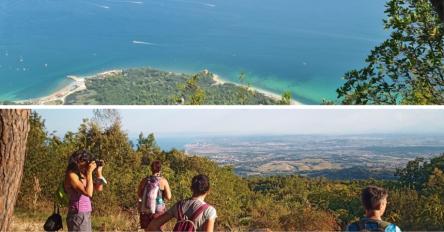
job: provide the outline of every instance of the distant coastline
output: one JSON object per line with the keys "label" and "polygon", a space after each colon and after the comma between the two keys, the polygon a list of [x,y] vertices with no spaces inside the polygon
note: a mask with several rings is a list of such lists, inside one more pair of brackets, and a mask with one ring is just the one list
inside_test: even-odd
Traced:
{"label": "distant coastline", "polygon": [[[91,75],[85,76],[81,76],[69,75],[66,77],[72,81],[61,88],[60,88],[48,95],[41,97],[29,99],[18,100],[12,101],[17,104],[42,105],[61,105],[65,104],[66,98],[70,95],[87,89],[86,82],[87,79],[99,79],[106,78],[121,74],[124,72],[124,69],[114,69],[102,72]],[[249,86],[231,81],[221,78],[218,74],[213,74],[212,78],[216,85],[222,85],[227,83],[247,88],[252,91],[260,93],[268,97],[278,101],[283,97],[277,93],[276,93],[253,86]],[[290,105],[303,105],[302,103],[292,98]],[[203,72],[210,73],[206,68]]]}

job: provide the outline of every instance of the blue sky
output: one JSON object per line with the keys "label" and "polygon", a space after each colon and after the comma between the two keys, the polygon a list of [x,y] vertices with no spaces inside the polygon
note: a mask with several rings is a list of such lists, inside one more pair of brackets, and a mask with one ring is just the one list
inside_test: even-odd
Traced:
{"label": "blue sky", "polygon": [[[360,134],[383,133],[432,134],[444,134],[444,124],[442,120],[444,116],[444,110],[385,110],[381,109],[373,110],[318,109],[314,110],[308,109],[300,110],[290,109],[269,109],[265,110],[251,109],[201,109],[195,110],[185,109],[181,110],[175,109],[132,109],[130,110],[119,110],[122,118],[123,127],[130,137],[136,137],[140,132],[149,133],[153,132],[158,136],[186,136],[207,134],[218,135],[255,135],[324,134]],[[76,131],[83,118],[92,118],[92,110],[64,109],[35,110],[46,120],[46,127],[49,132],[56,131],[59,136],[68,131]]]}

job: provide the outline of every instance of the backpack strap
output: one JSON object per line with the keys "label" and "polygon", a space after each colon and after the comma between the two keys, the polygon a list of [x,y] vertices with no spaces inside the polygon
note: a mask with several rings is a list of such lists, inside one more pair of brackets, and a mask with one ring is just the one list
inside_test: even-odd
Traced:
{"label": "backpack strap", "polygon": [[385,230],[387,227],[391,225],[391,223],[383,221],[378,221],[378,226],[383,229]]}
{"label": "backpack strap", "polygon": [[365,225],[366,221],[362,220],[358,221],[360,222],[357,222],[358,227],[358,231],[361,231],[366,230],[366,226]]}
{"label": "backpack strap", "polygon": [[191,222],[192,221],[194,222],[197,218],[199,216],[210,206],[208,204],[204,204],[200,206],[193,214],[191,218]]}
{"label": "backpack strap", "polygon": [[346,231],[355,232],[355,231],[359,231],[361,230],[360,226],[361,227],[359,222],[357,221],[358,222],[354,222],[347,226]]}
{"label": "backpack strap", "polygon": [[366,224],[368,223],[372,223],[377,225],[377,230],[380,231],[384,231],[391,223],[386,222],[381,220],[376,220],[365,218],[366,219],[361,219],[357,224],[359,228],[359,231],[368,231]]}
{"label": "backpack strap", "polygon": [[147,191],[148,185],[151,181],[153,176],[148,176],[145,178],[144,185],[144,196],[145,194],[146,189]]}
{"label": "backpack strap", "polygon": [[182,207],[183,203],[181,200],[176,206],[177,208],[178,217],[178,221],[183,221],[184,219],[184,215]]}
{"label": "backpack strap", "polygon": [[156,182],[157,182],[157,183],[159,186],[160,188],[160,178],[157,176],[152,176],[154,175],[148,177],[148,181],[153,183]]}
{"label": "backpack strap", "polygon": [[147,176],[144,181],[144,191],[145,191],[150,180],[149,176],[148,178]]}
{"label": "backpack strap", "polygon": [[159,188],[157,194],[157,198],[163,198],[162,191],[164,190],[161,190],[160,181],[161,183],[162,178],[159,176],[153,176],[155,177],[157,182],[159,183],[157,184]]}
{"label": "backpack strap", "polygon": [[146,195],[148,190],[148,186],[150,179],[151,178],[147,177],[143,179],[145,180],[144,181],[142,193],[142,211],[144,211],[145,207],[148,207],[146,206],[147,202]]}

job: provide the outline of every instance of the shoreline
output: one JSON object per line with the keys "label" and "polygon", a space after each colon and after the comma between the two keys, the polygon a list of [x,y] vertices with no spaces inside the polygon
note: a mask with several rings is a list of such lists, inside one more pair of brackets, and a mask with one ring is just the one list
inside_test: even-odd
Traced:
{"label": "shoreline", "polygon": [[46,96],[30,99],[12,101],[15,103],[20,104],[43,105],[62,105],[65,103],[66,97],[74,93],[85,90],[87,89],[86,84],[86,80],[95,78],[100,79],[106,78],[118,74],[120,74],[124,71],[121,69],[114,69],[87,76],[81,76],[69,75],[65,78],[71,79],[71,82],[50,94]]}
{"label": "shoreline", "polygon": [[17,100],[13,102],[19,104],[44,105],[63,105],[67,96],[73,93],[84,90],[86,89],[85,78],[74,76],[67,76],[68,79],[72,80],[71,82],[49,95],[38,98],[29,99],[23,100]]}
{"label": "shoreline", "polygon": [[[263,94],[268,97],[274,99],[278,101],[281,100],[282,96],[278,94],[271,91],[267,90],[257,87],[252,86],[248,86],[238,83],[227,80],[222,78],[218,75],[213,73],[213,79],[216,83],[217,84],[222,85],[226,83],[233,84],[237,86],[245,87],[251,89],[249,90],[255,91],[259,93]],[[298,101],[293,98],[291,98],[290,105],[303,105],[302,103]],[[209,70],[204,70],[204,72],[207,72]]]}
{"label": "shoreline", "polygon": [[[102,72],[91,75],[83,76],[69,75],[65,78],[71,79],[71,82],[60,88],[48,95],[36,98],[12,101],[18,104],[41,105],[64,105],[66,98],[70,95],[87,89],[86,84],[86,79],[104,79],[112,76],[121,74],[125,71],[122,69],[114,69]],[[257,87],[252,86],[248,86],[238,83],[221,78],[218,74],[212,73],[212,78],[215,83],[214,85],[222,85],[227,83],[242,87],[248,88],[252,91],[260,93],[268,97],[278,101],[281,100],[282,96],[274,92]],[[292,98],[290,105],[303,105],[302,103]],[[208,69],[204,69],[203,72],[206,73],[210,73]]]}

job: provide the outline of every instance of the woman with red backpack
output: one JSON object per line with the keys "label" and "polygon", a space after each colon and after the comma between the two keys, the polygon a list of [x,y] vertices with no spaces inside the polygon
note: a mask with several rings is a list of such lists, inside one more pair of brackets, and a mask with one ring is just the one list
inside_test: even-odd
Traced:
{"label": "woman with red backpack", "polygon": [[138,197],[140,217],[140,224],[141,228],[146,230],[151,221],[152,220],[159,217],[165,213],[166,209],[165,200],[171,200],[172,194],[168,182],[165,178],[161,176],[161,162],[157,160],[152,162],[151,167],[152,175],[143,179],[139,184],[138,193]]}
{"label": "woman with red backpack", "polygon": [[173,231],[200,231],[213,232],[215,221],[217,217],[216,209],[205,202],[205,198],[208,194],[210,190],[210,185],[209,178],[204,175],[197,175],[192,179],[191,188],[193,193],[192,197],[178,202],[159,218],[152,220],[147,229],[149,231],[160,231],[160,227],[173,218],[178,219]]}

